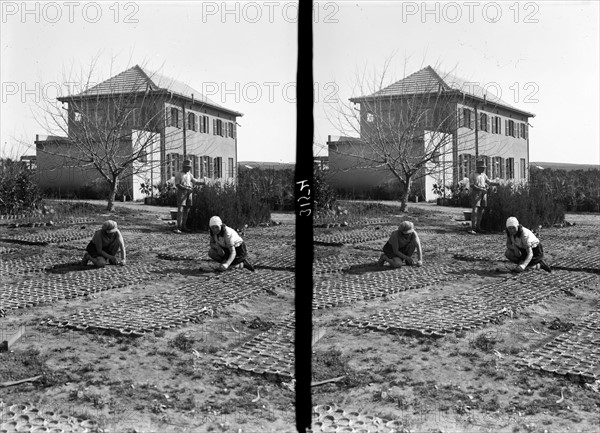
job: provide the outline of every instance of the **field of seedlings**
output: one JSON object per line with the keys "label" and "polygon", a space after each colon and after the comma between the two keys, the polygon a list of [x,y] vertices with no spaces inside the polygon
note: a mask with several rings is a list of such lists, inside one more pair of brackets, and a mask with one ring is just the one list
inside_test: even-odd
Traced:
{"label": "field of seedlings", "polygon": [[[242,230],[256,272],[240,269],[219,273],[208,255],[208,233],[173,234],[169,209],[133,204],[117,206],[115,213],[104,212],[101,204],[55,202],[48,205],[56,211],[35,217],[0,217],[0,407],[0,432],[295,432],[294,411],[294,286],[295,234],[292,214],[274,214],[272,218],[283,223]],[[567,214],[568,226],[543,229],[539,235],[553,273],[536,270],[513,275],[504,256],[504,233],[467,234],[461,209],[414,203],[405,214],[383,205],[374,213],[353,212],[352,203],[345,204],[350,211],[314,227],[313,300],[313,432],[597,432],[600,425],[600,217],[596,214]],[[94,231],[107,219],[116,220],[127,244],[127,265],[97,269],[79,262]],[[424,249],[424,266],[395,268],[376,266],[381,248],[398,223],[406,219],[414,223]]]}

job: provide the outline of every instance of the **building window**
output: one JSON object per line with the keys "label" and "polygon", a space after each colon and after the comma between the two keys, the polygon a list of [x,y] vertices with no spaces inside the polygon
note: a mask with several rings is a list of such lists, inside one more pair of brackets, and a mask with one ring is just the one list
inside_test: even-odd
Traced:
{"label": "building window", "polygon": [[494,157],[492,158],[491,169],[491,176],[493,179],[498,178],[503,178],[504,172],[503,165],[504,163],[503,158],[499,157]]}
{"label": "building window", "polygon": [[208,156],[202,156],[201,159],[201,171],[200,176],[204,177],[213,178],[214,176],[213,158],[212,158]]}
{"label": "building window", "polygon": [[208,177],[208,157],[206,156],[200,156],[199,159],[199,164],[200,164],[199,168],[200,174],[199,172],[200,177]]}
{"label": "building window", "polygon": [[229,121],[226,125],[226,137],[236,138],[234,136],[234,124],[230,122]]}
{"label": "building window", "polygon": [[188,128],[194,131],[196,131],[196,115],[193,113],[189,113],[188,116]]}
{"label": "building window", "polygon": [[145,164],[148,162],[148,155],[147,148],[148,150],[147,146],[146,148],[140,150],[139,155],[139,159],[138,159],[140,163]]}
{"label": "building window", "polygon": [[463,121],[462,126],[471,129],[473,129],[474,125],[473,124],[472,112],[471,110],[467,108],[463,108]]}
{"label": "building window", "polygon": [[222,158],[220,157],[215,157],[213,163],[214,161],[214,178],[222,178]]}
{"label": "building window", "polygon": [[498,116],[493,116],[492,119],[492,131],[490,131],[494,134],[500,134],[501,132],[501,118]]}
{"label": "building window", "polygon": [[76,111],[74,113],[74,121],[77,122],[81,122],[82,118],[82,114],[80,112]]}
{"label": "building window", "polygon": [[489,174],[491,169],[490,157],[483,155],[479,155],[479,159],[484,162],[485,162],[486,168],[484,171],[484,172],[487,176],[488,172]]}
{"label": "building window", "polygon": [[526,180],[526,160],[523,158],[521,158],[520,161],[520,179]]}
{"label": "building window", "polygon": [[370,123],[372,123],[374,121],[374,117],[373,113],[368,112],[366,117],[366,121]]}
{"label": "building window", "polygon": [[233,178],[235,177],[234,168],[234,159],[232,158],[228,158],[228,176],[229,178]]}
{"label": "building window", "polygon": [[181,171],[181,159],[182,155],[175,153],[170,153],[166,155],[166,176],[168,180],[175,176],[175,174]]}
{"label": "building window", "polygon": [[505,170],[506,175],[506,179],[514,179],[514,158],[507,158],[506,161],[506,172]]}
{"label": "building window", "polygon": [[459,157],[459,181],[465,178],[469,178],[472,171],[473,159],[473,155],[469,154],[460,154]]}
{"label": "building window", "polygon": [[198,156],[194,155],[188,154],[188,159],[190,159],[192,163],[192,168],[191,173],[192,171],[192,176],[196,178],[199,176],[199,165]]}
{"label": "building window", "polygon": [[198,128],[199,132],[204,133],[208,133],[209,131],[209,120],[208,116],[201,115],[200,117],[199,115],[199,123]]}
{"label": "building window", "polygon": [[481,113],[480,116],[480,130],[487,132],[489,132],[488,129],[488,115],[484,113]]}
{"label": "building window", "polygon": [[181,121],[179,113],[181,111],[174,107],[170,107],[170,119],[169,126],[180,128],[181,128]]}
{"label": "building window", "polygon": [[521,138],[525,139],[526,141],[527,137],[527,124],[523,123],[520,124],[521,132]]}
{"label": "building window", "polygon": [[515,137],[515,124],[513,120],[507,120],[509,119],[505,120],[505,135]]}

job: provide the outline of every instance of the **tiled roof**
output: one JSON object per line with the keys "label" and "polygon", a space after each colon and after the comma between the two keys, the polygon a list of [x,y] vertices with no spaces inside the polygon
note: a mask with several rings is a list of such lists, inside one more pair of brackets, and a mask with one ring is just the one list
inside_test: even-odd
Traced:
{"label": "tiled roof", "polygon": [[507,108],[534,116],[534,115],[514,107],[497,97],[493,90],[489,92],[475,81],[466,80],[428,66],[387,87],[367,96],[352,99],[359,101],[360,99],[377,97],[411,95],[425,93],[436,93],[440,91],[457,91],[469,96],[481,99],[485,99],[490,102]]}
{"label": "tiled roof", "polygon": [[156,91],[165,90],[171,92],[175,95],[190,99],[193,97],[194,101],[204,103],[241,116],[242,114],[224,107],[208,98],[201,93],[190,86],[177,80],[169,78],[159,73],[152,72],[137,65],[120,73],[111,78],[92,87],[79,94],[72,96],[92,96],[142,92],[149,90]]}

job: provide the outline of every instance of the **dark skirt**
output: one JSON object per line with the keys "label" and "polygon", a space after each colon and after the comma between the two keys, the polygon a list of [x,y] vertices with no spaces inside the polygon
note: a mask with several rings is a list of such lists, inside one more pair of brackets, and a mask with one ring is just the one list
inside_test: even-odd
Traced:
{"label": "dark skirt", "polygon": [[[399,249],[400,252],[405,255],[411,257],[416,249],[416,243],[412,240],[402,248]],[[387,241],[383,248],[383,252],[388,258],[392,259],[397,256],[394,253],[392,245]]]}
{"label": "dark skirt", "polygon": [[[536,265],[542,261],[544,256],[543,250],[541,242],[540,242],[537,247],[533,248],[532,249],[533,256],[527,267],[535,266]],[[525,249],[519,248],[520,254],[521,252],[521,257],[522,259],[526,257],[527,257],[527,250]]]}
{"label": "dark skirt", "polygon": [[[243,262],[247,257],[247,250],[246,245],[244,242],[239,246],[235,248],[236,255],[233,261],[230,266],[234,266],[239,264]],[[227,248],[222,248],[225,253],[220,262],[223,263],[227,261],[231,254],[231,249]]]}
{"label": "dark skirt", "polygon": [[[113,256],[117,253],[119,249],[119,245],[118,241],[115,241],[110,244],[106,246],[104,246],[102,250],[107,253]],[[86,247],[86,251],[92,258],[96,258],[101,256],[97,251],[96,244],[91,240]]]}

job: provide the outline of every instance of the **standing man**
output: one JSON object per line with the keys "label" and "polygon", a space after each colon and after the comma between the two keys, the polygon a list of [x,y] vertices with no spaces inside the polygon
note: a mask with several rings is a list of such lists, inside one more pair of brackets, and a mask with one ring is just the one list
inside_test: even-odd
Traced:
{"label": "standing man", "polygon": [[489,186],[497,185],[499,184],[491,182],[485,173],[486,167],[485,160],[477,161],[476,172],[470,176],[471,202],[472,209],[471,218],[471,229],[468,233],[475,234],[481,231],[481,222],[484,211],[487,206],[487,194]]}
{"label": "standing man", "polygon": [[192,165],[191,160],[187,159],[183,162],[182,172],[177,173],[175,177],[175,185],[177,189],[177,204],[178,208],[177,219],[177,228],[173,231],[176,233],[181,233],[182,231],[189,232],[186,226],[189,210],[192,205],[192,200],[193,184],[206,185],[207,181],[205,177],[201,179],[195,179],[190,172]]}

